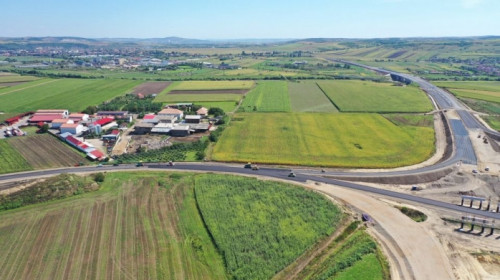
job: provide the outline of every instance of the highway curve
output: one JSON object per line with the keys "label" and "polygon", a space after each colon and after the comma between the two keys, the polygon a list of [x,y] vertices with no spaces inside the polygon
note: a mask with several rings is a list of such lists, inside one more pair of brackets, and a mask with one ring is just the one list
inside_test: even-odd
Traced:
{"label": "highway curve", "polygon": [[489,212],[473,209],[452,204],[402,193],[370,187],[365,185],[322,177],[326,176],[344,176],[353,177],[394,176],[417,175],[452,167],[458,162],[477,164],[475,153],[467,133],[466,127],[471,128],[479,128],[500,137],[500,133],[488,129],[467,110],[454,96],[419,77],[342,60],[331,60],[358,66],[382,73],[401,77],[412,81],[416,83],[431,96],[439,108],[444,110],[453,109],[457,111],[461,118],[460,120],[449,120],[453,138],[453,153],[451,157],[434,165],[411,170],[376,172],[354,172],[342,171],[325,173],[303,169],[294,169],[298,177],[288,177],[290,170],[281,168],[262,168],[256,171],[238,166],[227,164],[201,163],[177,163],[174,167],[163,164],[147,164],[143,167],[138,167],[134,165],[104,166],[99,168],[93,167],[76,167],[44,170],[0,175],[0,182],[37,178],[64,173],[80,173],[102,171],[117,171],[155,169],[168,169],[190,171],[219,172],[263,176],[299,182],[314,181],[341,186],[353,189],[382,195],[455,211],[461,213],[466,213],[500,220],[500,213]]}
{"label": "highway curve", "polygon": [[174,170],[189,171],[218,172],[267,177],[303,183],[307,181],[313,181],[345,187],[352,189],[368,192],[427,205],[450,210],[461,213],[466,213],[487,218],[500,219],[500,213],[491,212],[468,208],[449,203],[411,195],[372,187],[360,184],[305,174],[297,173],[295,177],[288,177],[290,170],[279,168],[261,168],[258,170],[247,169],[242,166],[238,166],[225,164],[201,163],[176,163],[173,167],[166,164],[154,163],[156,164],[145,164],[142,168],[129,164],[117,166],[87,167],[75,167],[55,169],[0,175],[0,182],[7,181],[14,181],[26,179],[31,179],[66,173],[85,173],[101,171],[129,171],[152,170]]}

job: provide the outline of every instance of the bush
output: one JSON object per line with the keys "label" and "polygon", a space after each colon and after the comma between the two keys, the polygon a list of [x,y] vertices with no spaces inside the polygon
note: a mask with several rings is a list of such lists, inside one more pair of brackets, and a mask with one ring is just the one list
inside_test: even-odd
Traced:
{"label": "bush", "polygon": [[98,182],[103,182],[105,178],[105,174],[103,173],[97,173],[92,177],[94,177],[94,181],[100,183]]}

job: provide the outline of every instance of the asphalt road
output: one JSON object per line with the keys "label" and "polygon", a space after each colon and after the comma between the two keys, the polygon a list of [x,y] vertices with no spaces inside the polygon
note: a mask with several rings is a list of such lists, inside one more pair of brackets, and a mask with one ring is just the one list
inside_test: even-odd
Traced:
{"label": "asphalt road", "polygon": [[440,201],[387,190],[371,187],[355,183],[343,181],[311,175],[297,173],[295,177],[288,177],[290,170],[278,168],[261,168],[258,170],[243,168],[243,165],[238,166],[232,165],[205,163],[199,163],[195,164],[189,163],[176,163],[173,167],[166,164],[146,164],[142,167],[137,167],[133,165],[108,166],[96,167],[76,167],[46,170],[0,175],[0,182],[8,180],[18,180],[27,179],[66,173],[81,173],[101,171],[118,171],[163,170],[201,171],[206,172],[221,172],[248,175],[255,175],[286,180],[303,183],[309,180],[329,184],[336,185],[353,189],[405,200],[468,214],[487,218],[500,219],[500,213],[489,212],[460,206]]}
{"label": "asphalt road", "polygon": [[442,208],[469,214],[491,218],[500,219],[500,214],[463,207],[448,203],[410,195],[371,187],[359,184],[321,177],[325,175],[359,177],[415,175],[447,168],[459,162],[471,164],[477,164],[476,156],[465,127],[486,129],[483,124],[471,115],[466,109],[454,96],[424,80],[418,77],[346,61],[336,60],[373,70],[378,72],[400,76],[418,83],[435,101],[440,109],[456,109],[462,120],[450,120],[454,143],[454,152],[450,158],[434,165],[412,170],[377,172],[350,172],[344,171],[320,173],[315,174],[309,170],[294,169],[298,177],[288,177],[290,169],[270,168],[262,168],[257,171],[245,169],[241,166],[207,163],[192,164],[186,163],[178,163],[174,167],[160,164],[149,164],[143,167],[137,167],[133,165],[129,165],[94,167],[76,167],[46,170],[0,175],[0,182],[10,180],[20,180],[66,173],[78,173],[119,170],[170,169],[189,171],[224,172],[238,174],[256,175],[301,182],[309,180],[346,187],[354,189],[406,200]]}

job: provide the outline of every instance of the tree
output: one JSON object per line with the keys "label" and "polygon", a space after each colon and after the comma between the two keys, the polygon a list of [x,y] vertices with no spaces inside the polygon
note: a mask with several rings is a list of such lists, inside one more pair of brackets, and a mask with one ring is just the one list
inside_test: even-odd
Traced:
{"label": "tree", "polygon": [[40,129],[39,132],[42,133],[47,133],[49,129],[49,125],[47,124],[43,124]]}
{"label": "tree", "polygon": [[220,116],[224,116],[225,114],[225,113],[221,108],[215,107],[213,107],[209,109],[208,114],[210,115],[214,115],[215,117]]}
{"label": "tree", "polygon": [[83,110],[83,113],[89,114],[89,115],[93,114],[97,112],[97,107],[95,106],[88,106],[87,108]]}
{"label": "tree", "polygon": [[105,177],[104,173],[97,173],[95,174],[94,175],[94,181],[100,183],[98,182],[103,182],[105,178]]}

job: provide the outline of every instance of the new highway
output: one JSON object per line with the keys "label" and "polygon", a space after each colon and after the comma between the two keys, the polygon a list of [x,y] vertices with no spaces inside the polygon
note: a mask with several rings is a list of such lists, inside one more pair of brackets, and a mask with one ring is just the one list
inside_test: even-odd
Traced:
{"label": "new highway", "polygon": [[[457,110],[461,119],[448,120],[453,137],[453,152],[451,157],[431,166],[410,170],[378,172],[350,172],[346,171],[328,172],[312,171],[308,169],[293,169],[297,177],[288,177],[291,169],[277,168],[262,168],[258,170],[245,169],[242,165],[210,163],[178,163],[171,167],[166,164],[147,164],[141,167],[123,164],[118,166],[86,167],[76,167],[44,170],[0,175],[0,191],[2,182],[7,182],[38,178],[65,173],[84,173],[102,171],[176,170],[187,171],[220,172],[247,175],[255,175],[300,182],[312,181],[330,184],[405,200],[468,214],[482,216],[487,218],[500,219],[500,214],[498,213],[464,207],[444,202],[397,192],[371,187],[360,184],[327,178],[323,176],[371,177],[376,176],[395,176],[416,175],[440,170],[454,166],[458,162],[476,165],[477,160],[466,128],[479,128],[485,130],[489,130],[469,112],[454,96],[424,80],[418,77],[360,64],[341,60],[334,60],[351,64],[387,74],[399,76],[419,84],[421,88],[425,90],[442,110]],[[4,184],[4,188],[8,188],[10,184]],[[498,134],[497,132],[491,131],[489,133]]]}

